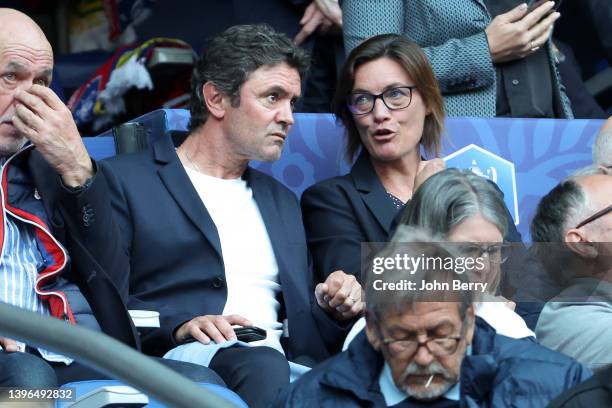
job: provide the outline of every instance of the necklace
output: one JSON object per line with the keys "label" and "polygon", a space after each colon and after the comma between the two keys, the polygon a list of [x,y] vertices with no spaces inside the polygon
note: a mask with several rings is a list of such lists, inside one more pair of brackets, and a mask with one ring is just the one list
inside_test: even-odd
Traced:
{"label": "necklace", "polygon": [[202,172],[197,164],[194,162],[192,160],[188,154],[186,150],[181,150],[177,149],[179,156],[183,156],[185,158],[189,165],[192,169],[198,171],[196,172],[202,173]]}

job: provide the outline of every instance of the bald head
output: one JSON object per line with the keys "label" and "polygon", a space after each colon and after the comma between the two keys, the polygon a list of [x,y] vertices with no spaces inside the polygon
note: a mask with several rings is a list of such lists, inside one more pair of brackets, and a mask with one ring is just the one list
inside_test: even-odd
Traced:
{"label": "bald head", "polygon": [[50,85],[53,67],[53,56],[51,47],[42,30],[31,18],[20,12],[12,9],[0,8],[0,149],[0,156],[7,156],[18,150],[26,141],[24,137],[13,124],[13,117],[15,113],[15,94],[21,91],[27,91],[35,84],[46,86]]}
{"label": "bald head", "polygon": [[607,167],[612,167],[612,116],[605,123],[601,129],[594,143],[592,152],[594,164],[601,165]]}
{"label": "bald head", "polygon": [[7,8],[0,8],[0,27],[3,27],[0,31],[0,49],[11,43],[22,44],[28,46],[36,50],[51,52],[51,47],[44,33],[41,29],[30,17],[19,11]]}

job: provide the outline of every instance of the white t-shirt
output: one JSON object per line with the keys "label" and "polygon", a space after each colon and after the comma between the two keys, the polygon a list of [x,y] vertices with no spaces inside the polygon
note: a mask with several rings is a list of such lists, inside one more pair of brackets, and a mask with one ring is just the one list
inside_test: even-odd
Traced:
{"label": "white t-shirt", "polygon": [[281,291],[278,267],[269,236],[251,189],[243,179],[223,179],[203,174],[185,166],[187,173],[216,226],[220,240],[225,270],[225,275],[228,292],[227,300],[222,315],[237,314],[248,319],[256,326],[267,330],[267,339],[250,344],[272,347],[283,353],[280,343],[280,337],[282,333],[282,325],[278,320],[280,305],[276,295]]}

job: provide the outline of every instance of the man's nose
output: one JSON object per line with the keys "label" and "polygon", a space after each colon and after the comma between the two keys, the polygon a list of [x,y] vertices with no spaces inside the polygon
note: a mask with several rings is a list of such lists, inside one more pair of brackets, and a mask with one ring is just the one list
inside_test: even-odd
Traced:
{"label": "man's nose", "polygon": [[286,125],[286,126],[290,126],[294,124],[294,120],[293,111],[291,103],[287,102],[280,108],[278,113],[277,116],[277,121]]}
{"label": "man's nose", "polygon": [[425,344],[420,344],[413,359],[415,363],[422,367],[427,367],[432,363],[434,359],[433,355]]}

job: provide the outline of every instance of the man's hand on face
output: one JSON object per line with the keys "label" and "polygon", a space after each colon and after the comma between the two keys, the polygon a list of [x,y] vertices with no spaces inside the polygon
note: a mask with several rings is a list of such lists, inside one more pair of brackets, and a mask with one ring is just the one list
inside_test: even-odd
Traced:
{"label": "man's hand on face", "polygon": [[33,143],[46,160],[60,175],[65,185],[71,187],[83,186],[89,178],[93,177],[93,165],[74,122],[70,111],[51,89],[40,85],[34,85],[27,90],[20,90],[15,93],[16,106],[13,124],[19,131]]}
{"label": "man's hand on face", "polygon": [[237,339],[232,325],[249,326],[253,325],[249,320],[238,315],[230,315],[226,316],[216,315],[206,315],[197,317],[183,324],[175,333],[175,341],[179,344],[183,343],[190,336],[201,343],[208,344],[212,341],[216,343],[221,343],[227,340]]}
{"label": "man's hand on face", "polygon": [[321,308],[333,315],[336,320],[343,321],[351,319],[361,315],[364,311],[365,305],[362,299],[362,289],[360,284],[354,276],[341,271],[335,271],[328,276],[324,283],[319,283],[315,289],[315,295],[317,302]]}
{"label": "man's hand on face", "polygon": [[5,337],[0,337],[0,347],[1,345],[4,351],[4,352],[9,353],[16,352],[20,351],[16,341]]}

